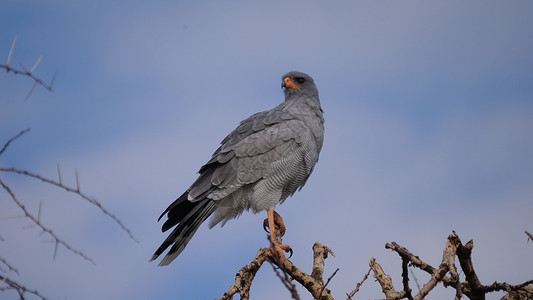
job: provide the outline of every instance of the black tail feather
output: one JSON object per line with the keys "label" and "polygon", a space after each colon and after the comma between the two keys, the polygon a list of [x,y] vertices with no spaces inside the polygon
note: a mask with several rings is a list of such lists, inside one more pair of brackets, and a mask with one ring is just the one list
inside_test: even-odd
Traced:
{"label": "black tail feather", "polygon": [[165,211],[159,219],[168,211],[168,220],[164,223],[162,228],[163,232],[176,225],[176,227],[156,251],[150,260],[153,261],[165,251],[170,245],[174,244],[170,250],[159,265],[167,265],[178,256],[190,240],[202,223],[213,213],[216,208],[214,200],[209,199],[193,202],[188,201],[188,190],[171,204]]}

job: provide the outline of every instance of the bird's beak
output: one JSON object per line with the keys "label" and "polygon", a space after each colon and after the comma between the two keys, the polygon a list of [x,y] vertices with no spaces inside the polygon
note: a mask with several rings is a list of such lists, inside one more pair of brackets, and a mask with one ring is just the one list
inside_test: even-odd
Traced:
{"label": "bird's beak", "polygon": [[282,87],[289,88],[295,88],[300,89],[300,85],[299,87],[291,78],[287,77],[284,80],[284,84],[283,82]]}

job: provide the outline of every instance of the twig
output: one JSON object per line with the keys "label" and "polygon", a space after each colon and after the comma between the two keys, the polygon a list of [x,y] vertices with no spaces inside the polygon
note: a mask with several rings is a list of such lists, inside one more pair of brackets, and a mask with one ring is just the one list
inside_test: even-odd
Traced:
{"label": "twig", "polygon": [[421,288],[418,282],[417,278],[412,270],[411,269],[409,270],[414,280],[418,290],[419,292]]}
{"label": "twig", "polygon": [[284,286],[288,289],[293,299],[297,300],[301,299],[298,293],[295,285],[289,276],[284,272],[279,272],[277,268],[274,264],[270,263],[276,275],[280,280]]}
{"label": "twig", "polygon": [[529,232],[526,230],[525,229],[525,233],[528,237],[528,243],[530,239],[532,242],[533,240],[533,235]]}
{"label": "twig", "polygon": [[30,77],[34,81],[33,85],[25,99],[26,102],[37,85],[41,85],[46,89],[51,92],[53,91],[53,84],[55,80],[56,74],[55,72],[50,83],[51,84],[46,84],[43,80],[35,76],[34,72],[42,60],[44,55],[41,55],[30,70],[26,69],[22,64],[20,65],[21,69],[14,68],[10,66],[10,64],[14,50],[15,45],[17,40],[17,36],[15,36],[9,52],[6,64],[0,64],[0,68],[5,69],[7,73],[11,72],[16,75],[19,74]]}
{"label": "twig", "polygon": [[105,208],[104,208],[102,204],[95,199],[88,196],[79,190],[79,179],[76,175],[77,188],[73,188],[65,185],[62,182],[43,177],[37,174],[30,172],[26,170],[21,170],[16,168],[12,168],[0,167],[0,172],[10,172],[19,174],[34,178],[55,186],[64,190],[68,192],[71,192],[86,200],[98,208],[106,215],[113,219],[129,236],[133,240],[138,243],[139,242],[133,235],[129,229],[113,214]]}
{"label": "twig", "polygon": [[357,284],[355,289],[349,294],[347,293],[348,298],[346,299],[348,300],[352,300],[352,298],[358,291],[361,285],[365,282],[369,275],[372,270],[372,268],[370,268],[361,281]]}
{"label": "twig", "polygon": [[9,271],[11,271],[17,274],[17,275],[21,275],[20,274],[17,269],[12,266],[2,257],[0,257],[0,261],[7,267]]}
{"label": "twig", "polygon": [[[4,290],[14,289],[19,295],[19,299],[23,300],[25,299],[24,294],[27,293],[32,294],[38,297],[43,300],[47,300],[49,299],[40,294],[37,290],[28,288],[10,279],[6,276],[0,275],[0,291],[6,291]],[[2,286],[3,282],[7,285],[6,287]]]}
{"label": "twig", "polygon": [[414,299],[413,298],[411,293],[412,291],[410,287],[409,286],[408,267],[409,260],[403,257],[402,257],[402,275],[403,289],[406,294],[405,296],[410,300]]}
{"label": "twig", "polygon": [[337,268],[327,280],[323,287],[322,288],[319,294],[320,296],[321,297],[324,290],[330,282],[331,280],[337,273],[340,269],[341,268]]}
{"label": "twig", "polygon": [[54,258],[57,251],[57,247],[59,243],[72,252],[80,256],[86,260],[96,265],[94,261],[86,255],[80,251],[75,249],[67,243],[61,239],[50,229],[42,224],[38,218],[37,218],[28,211],[24,205],[16,196],[7,184],[0,178],[0,184],[7,192],[11,198],[24,213],[27,218],[28,218],[43,231],[49,234],[54,240],[56,245],[55,244]]}
{"label": "twig", "polygon": [[16,135],[9,139],[4,145],[0,151],[0,156],[2,155],[10,144],[11,143],[15,140],[22,136],[24,134],[30,131],[30,129],[28,128],[21,131]]}

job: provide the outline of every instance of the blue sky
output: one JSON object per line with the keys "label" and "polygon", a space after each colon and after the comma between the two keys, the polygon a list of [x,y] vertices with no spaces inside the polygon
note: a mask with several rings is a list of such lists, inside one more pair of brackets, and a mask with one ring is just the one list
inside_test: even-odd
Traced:
{"label": "blue sky", "polygon": [[[60,165],[64,181],[75,185],[74,170],[79,172],[83,191],[97,198],[129,227],[140,242],[136,244],[108,218],[80,199],[19,176],[1,174],[31,210],[36,211],[40,200],[43,206],[42,220],[64,239],[96,261],[96,267],[62,248],[53,262],[53,245],[35,229],[23,229],[28,220],[7,218],[21,214],[4,191],[0,193],[0,250],[23,274],[18,280],[52,298],[85,299],[211,299],[221,296],[233,282],[235,273],[267,244],[261,224],[267,214],[244,214],[241,218],[210,230],[204,224],[182,254],[167,268],[146,262],[165,237],[156,221],[160,213],[191,184],[199,167],[207,161],[220,142],[241,120],[258,111],[270,109],[282,101],[281,75],[295,69],[312,75],[318,87],[326,121],[325,142],[319,162],[306,186],[277,209],[289,227],[284,239],[295,251],[292,261],[310,272],[313,242],[319,241],[329,246],[337,255],[327,260],[326,275],[341,268],[330,285],[335,297],[342,299],[366,273],[372,255],[400,287],[400,258],[383,247],[386,242],[396,241],[433,265],[439,264],[447,235],[455,230],[465,243],[474,238],[473,262],[483,284],[498,281],[517,283],[531,279],[532,249],[523,231],[533,229],[533,4],[529,1],[388,1],[348,1],[340,2],[298,1],[242,2],[234,1],[5,1],[0,2],[0,60],[6,60],[14,37],[19,36],[11,62],[31,66],[41,54],[45,55],[35,74],[48,82],[57,70],[53,94],[38,87],[27,102],[23,101],[33,82],[25,77],[0,73],[0,143],[27,127],[32,131],[16,141],[0,159],[0,165],[21,167],[50,177],[56,176],[56,165]],[[252,299],[290,298],[269,267],[263,266],[252,288]],[[361,288],[359,299],[382,298],[378,284],[370,280]],[[453,291],[438,288],[441,297],[453,297]],[[421,273],[416,273],[420,282],[428,279]]]}

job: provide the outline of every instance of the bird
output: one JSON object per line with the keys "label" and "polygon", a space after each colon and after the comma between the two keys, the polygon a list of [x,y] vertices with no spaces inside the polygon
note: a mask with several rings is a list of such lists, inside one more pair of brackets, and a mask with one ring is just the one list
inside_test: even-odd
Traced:
{"label": "bird", "polygon": [[[282,87],[285,99],[273,109],[259,112],[245,119],[228,135],[224,138],[209,160],[199,169],[197,178],[188,189],[164,210],[158,221],[166,214],[167,219],[162,226],[163,233],[176,226],[149,260],[154,261],[171,246],[169,250],[158,265],[165,266],[171,263],[183,250],[203,222],[210,216],[209,229],[219,224],[224,225],[227,221],[238,217],[245,211],[256,213],[266,211],[268,216],[265,220],[270,232],[274,232],[276,223],[285,230],[282,219],[275,211],[275,207],[304,186],[317,163],[324,139],[324,119],[317,88],[311,76],[298,71],[291,71],[282,76]],[[277,243],[270,233],[270,249],[280,260],[284,259],[283,251],[291,251],[290,246]]]}

